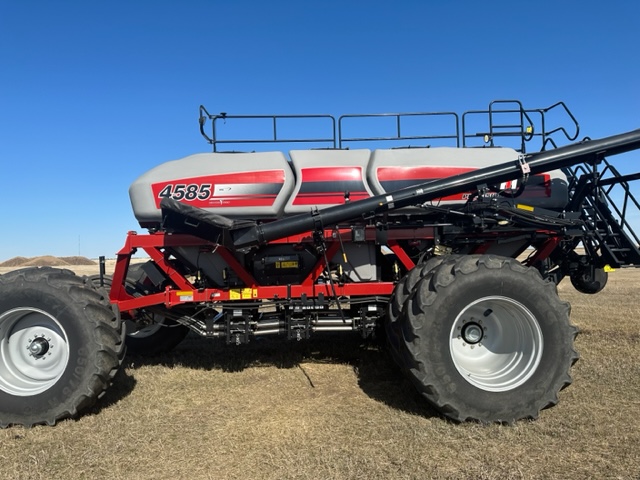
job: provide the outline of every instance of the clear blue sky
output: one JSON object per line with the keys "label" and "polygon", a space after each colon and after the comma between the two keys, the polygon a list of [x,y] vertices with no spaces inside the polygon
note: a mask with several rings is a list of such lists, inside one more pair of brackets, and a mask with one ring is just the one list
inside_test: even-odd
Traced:
{"label": "clear blue sky", "polygon": [[[480,109],[496,98],[518,98],[531,108],[542,108],[563,99],[579,119],[582,133],[595,138],[640,128],[640,2],[634,1],[402,1],[204,1],[128,0],[96,1],[0,0],[0,162],[1,208],[0,261],[16,256],[57,255],[112,256],[122,246],[127,230],[140,230],[131,212],[127,187],[137,176],[162,162],[211,149],[199,135],[197,121],[198,106],[204,103],[211,112],[247,113],[360,113]],[[619,157],[640,166],[640,155]]]}

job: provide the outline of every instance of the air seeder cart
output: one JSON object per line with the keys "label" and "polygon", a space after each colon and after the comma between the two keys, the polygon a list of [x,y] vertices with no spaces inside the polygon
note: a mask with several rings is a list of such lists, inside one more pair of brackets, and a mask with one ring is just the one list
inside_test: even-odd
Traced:
{"label": "air seeder cart", "polygon": [[[570,383],[569,369],[578,357],[572,345],[577,329],[569,323],[570,305],[558,298],[556,285],[566,276],[580,292],[595,294],[605,287],[608,269],[640,265],[639,241],[630,222],[640,208],[629,187],[640,173],[620,173],[606,158],[640,148],[640,130],[600,139],[578,141],[578,123],[562,102],[545,109],[526,109],[518,101],[495,101],[484,111],[340,116],[254,116],[212,115],[200,107],[200,130],[214,150],[160,165],[139,177],[129,188],[134,214],[146,233],[129,232],[112,277],[80,278],[67,271],[49,268],[19,270],[0,277],[0,351],[4,365],[0,378],[0,425],[49,423],[76,414],[103,394],[123,360],[125,345],[137,354],[155,354],[174,348],[189,331],[240,346],[259,336],[278,335],[297,342],[325,332],[346,332],[367,337],[383,334],[394,359],[428,402],[444,415],[458,421],[504,422],[537,417],[541,410],[557,403],[559,391]],[[249,139],[222,136],[226,128],[246,122],[267,122],[268,135]],[[380,121],[392,126],[390,134],[372,136],[356,125]],[[296,145],[286,154],[280,150],[251,151],[255,145]],[[291,134],[308,121],[320,130],[314,136]],[[130,263],[136,251],[149,255],[146,264]],[[220,151],[228,143],[244,152]],[[568,120],[568,126],[557,126],[558,117]],[[423,122],[434,130],[415,127]]]}

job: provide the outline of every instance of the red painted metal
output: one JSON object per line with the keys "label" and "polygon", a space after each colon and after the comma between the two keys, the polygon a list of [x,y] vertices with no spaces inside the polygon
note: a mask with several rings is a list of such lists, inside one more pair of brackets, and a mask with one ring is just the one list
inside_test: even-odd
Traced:
{"label": "red painted metal", "polygon": [[[157,232],[139,235],[135,232],[129,232],[123,247],[118,253],[110,296],[110,300],[124,312],[155,305],[164,305],[168,307],[195,302],[224,302],[236,300],[270,300],[306,297],[316,299],[320,293],[325,297],[390,296],[395,283],[378,281],[341,284],[334,282],[335,293],[329,283],[316,283],[326,268],[325,255],[319,255],[318,260],[307,276],[298,285],[280,285],[260,286],[250,273],[227,248],[191,235]],[[169,250],[173,247],[186,247],[192,246],[220,255],[245,286],[236,288],[231,287],[198,289],[193,283],[176,269],[169,258]],[[173,284],[163,292],[134,298],[125,289],[126,276],[132,256],[141,248],[167,276]],[[388,229],[386,242],[406,272],[414,267],[415,263],[400,242],[409,242],[435,238],[435,227]],[[341,246],[352,241],[352,229],[343,227],[323,230],[327,259],[332,260],[341,250]],[[561,237],[550,236],[527,262],[528,266],[545,259],[560,243]],[[295,245],[309,244],[315,241],[312,231],[278,240],[273,244],[291,244],[295,250]],[[474,253],[482,253],[497,239],[499,235],[486,235],[483,242],[474,248]],[[365,242],[375,242],[377,233],[376,226],[365,226],[364,236]],[[541,231],[541,235],[554,233]]]}
{"label": "red painted metal", "polygon": [[226,248],[220,246],[214,251],[222,256],[222,257],[241,280],[248,286],[253,286],[258,285],[256,281],[253,277],[236,259]]}
{"label": "red painted metal", "polygon": [[562,241],[562,237],[554,236],[547,239],[536,251],[534,255],[529,258],[523,263],[528,266],[532,266],[541,261],[545,260],[554,250]]}
{"label": "red painted metal", "polygon": [[403,248],[399,246],[395,240],[391,240],[388,245],[390,249],[394,252],[405,268],[408,270],[412,269],[416,265],[411,259],[406,253]]}
{"label": "red painted metal", "polygon": [[[118,253],[110,296],[111,302],[117,304],[122,312],[158,305],[169,307],[196,302],[222,302],[236,300],[270,300],[306,297],[315,299],[321,294],[326,297],[341,296],[347,297],[358,296],[388,296],[393,292],[393,282],[334,283],[333,287],[328,283],[315,283],[326,267],[325,256],[320,254],[317,262],[303,281],[296,285],[260,286],[250,272],[239,263],[234,254],[224,247],[190,235],[159,232],[139,235],[135,232],[129,232],[123,247]],[[246,285],[238,288],[216,288],[198,289],[174,267],[168,257],[167,248],[183,246],[198,246],[204,251],[209,251],[221,256],[233,272]],[[132,257],[139,249],[143,250],[169,278],[174,285],[168,288],[163,292],[137,297],[130,296],[125,290],[126,274]],[[422,228],[389,230],[389,246],[406,270],[412,268],[414,263],[398,243],[399,239],[415,240],[421,238],[433,238],[434,230],[431,226]],[[340,251],[342,245],[351,241],[352,230],[348,228],[327,229],[323,232],[326,246],[326,257],[331,261]],[[273,243],[288,243],[294,245],[314,242],[313,234],[309,232],[284,239]],[[376,227],[370,226],[365,229],[365,241],[376,241]]]}

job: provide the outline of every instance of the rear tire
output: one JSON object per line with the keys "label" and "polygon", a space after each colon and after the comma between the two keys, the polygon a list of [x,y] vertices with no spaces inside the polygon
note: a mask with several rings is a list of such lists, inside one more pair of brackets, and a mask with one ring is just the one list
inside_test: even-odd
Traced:
{"label": "rear tire", "polygon": [[122,363],[125,351],[124,330],[120,318],[103,305],[101,297],[82,279],[67,271],[50,268],[31,268],[9,273],[0,277],[0,357],[2,365],[0,372],[0,426],[21,425],[28,427],[38,424],[54,425],[59,420],[75,416],[93,404],[107,389]]}
{"label": "rear tire", "polygon": [[559,300],[554,283],[545,282],[537,270],[525,267],[514,259],[485,255],[472,255],[458,258],[455,262],[445,263],[430,271],[418,284],[408,301],[401,322],[403,339],[401,353],[405,370],[422,395],[443,414],[456,421],[477,421],[485,423],[511,423],[522,418],[537,418],[541,410],[558,403],[558,392],[571,383],[569,368],[579,358],[572,345],[578,329],[569,323],[570,304]]}

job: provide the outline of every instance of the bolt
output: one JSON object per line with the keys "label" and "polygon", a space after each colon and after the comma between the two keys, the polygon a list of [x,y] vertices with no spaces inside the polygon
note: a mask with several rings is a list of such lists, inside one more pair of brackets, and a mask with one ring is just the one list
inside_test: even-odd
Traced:
{"label": "bolt", "polygon": [[482,329],[475,323],[471,323],[466,326],[464,338],[472,344],[478,343],[482,338]]}

